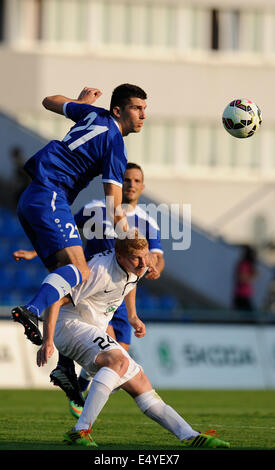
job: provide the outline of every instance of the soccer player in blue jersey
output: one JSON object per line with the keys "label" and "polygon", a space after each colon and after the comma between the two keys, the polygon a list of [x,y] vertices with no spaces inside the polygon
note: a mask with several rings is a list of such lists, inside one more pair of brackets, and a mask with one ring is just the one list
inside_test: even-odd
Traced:
{"label": "soccer player in blue jersey", "polygon": [[28,160],[24,167],[33,180],[21,197],[18,204],[18,217],[36,252],[50,272],[43,282],[36,296],[24,306],[16,307],[12,310],[12,318],[23,325],[27,338],[37,345],[42,344],[42,337],[38,325],[38,319],[46,308],[68,294],[72,288],[87,280],[89,271],[83,250],[81,238],[70,209],[71,205],[80,191],[88,185],[93,178],[101,174],[104,187],[105,196],[113,201],[113,212],[109,214],[117,230],[127,230],[124,212],[118,210],[122,201],[122,184],[127,162],[127,154],[122,137],[141,131],[144,121],[147,95],[141,88],[130,84],[122,84],[113,91],[109,110],[93,106],[94,101],[101,96],[101,91],[93,88],[84,88],[76,100],[60,95],[44,98],[43,105],[50,111],[64,115],[76,123],[61,141],[53,140]]}

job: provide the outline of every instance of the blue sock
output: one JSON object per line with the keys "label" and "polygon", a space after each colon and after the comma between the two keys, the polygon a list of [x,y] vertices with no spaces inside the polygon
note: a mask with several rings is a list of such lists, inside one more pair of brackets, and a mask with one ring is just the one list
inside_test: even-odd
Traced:
{"label": "blue sock", "polygon": [[51,305],[71,292],[71,289],[82,282],[82,277],[80,271],[72,264],[68,264],[57,269],[48,275],[44,280],[42,284],[40,289],[36,295],[29,303],[24,306],[39,317],[47,307],[51,306]]}
{"label": "blue sock", "polygon": [[88,374],[84,368],[82,368],[78,378],[78,382],[81,393],[82,392],[86,391],[92,379],[92,378],[89,372]]}
{"label": "blue sock", "polygon": [[91,380],[88,380],[84,378],[80,375],[78,378],[78,382],[81,393],[82,392],[86,391],[86,389],[87,389],[89,385]]}

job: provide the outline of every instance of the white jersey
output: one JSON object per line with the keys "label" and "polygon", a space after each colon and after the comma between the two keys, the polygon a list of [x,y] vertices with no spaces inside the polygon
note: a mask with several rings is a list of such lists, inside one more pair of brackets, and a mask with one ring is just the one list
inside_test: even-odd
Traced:
{"label": "white jersey", "polygon": [[134,274],[126,272],[119,264],[116,259],[115,250],[110,250],[96,254],[87,262],[90,269],[90,275],[87,281],[72,289],[71,296],[74,305],[69,304],[61,307],[58,320],[70,319],[77,318],[85,322],[96,326],[105,331],[114,313],[124,300],[124,298],[137,284],[139,277]]}

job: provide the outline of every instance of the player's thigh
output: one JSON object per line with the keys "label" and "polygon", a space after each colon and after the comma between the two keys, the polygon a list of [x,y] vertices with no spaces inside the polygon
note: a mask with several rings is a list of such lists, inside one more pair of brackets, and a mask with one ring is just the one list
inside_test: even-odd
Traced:
{"label": "player's thigh", "polygon": [[[34,248],[48,269],[52,269],[62,264],[68,264],[68,262],[77,262],[77,266],[82,265],[86,267],[86,263],[82,246],[82,241],[69,205],[63,196],[49,189],[33,183],[27,189],[20,200],[18,208],[18,216],[22,225]],[[70,248],[73,250],[66,250]]]}
{"label": "player's thigh", "polygon": [[57,348],[64,356],[69,357],[75,361],[85,369],[89,373],[94,373],[94,365],[97,365],[99,368],[104,366],[104,362],[98,360],[103,353],[118,350],[118,354],[126,356],[128,368],[118,381],[117,387],[128,381],[138,373],[141,368],[118,343],[105,332],[95,326],[76,319],[62,319],[62,316],[57,322],[55,332],[55,336],[54,340]]}
{"label": "player's thigh", "polygon": [[[62,319],[61,316],[58,320],[56,325],[54,341],[57,348],[62,354],[74,360],[84,368],[88,372],[93,370],[98,356],[103,352],[123,349],[119,345],[119,344],[102,330],[93,325],[87,323],[77,319]],[[98,365],[99,368],[102,365]]]}

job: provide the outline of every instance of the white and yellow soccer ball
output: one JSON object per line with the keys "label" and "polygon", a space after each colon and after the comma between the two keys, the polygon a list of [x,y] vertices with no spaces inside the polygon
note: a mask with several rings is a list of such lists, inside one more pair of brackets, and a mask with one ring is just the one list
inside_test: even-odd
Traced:
{"label": "white and yellow soccer ball", "polygon": [[223,113],[222,118],[223,125],[227,132],[233,136],[237,138],[246,138],[252,136],[260,127],[262,123],[262,116],[261,112],[259,108],[255,103],[250,100],[246,99],[235,99],[228,104],[225,109]]}

